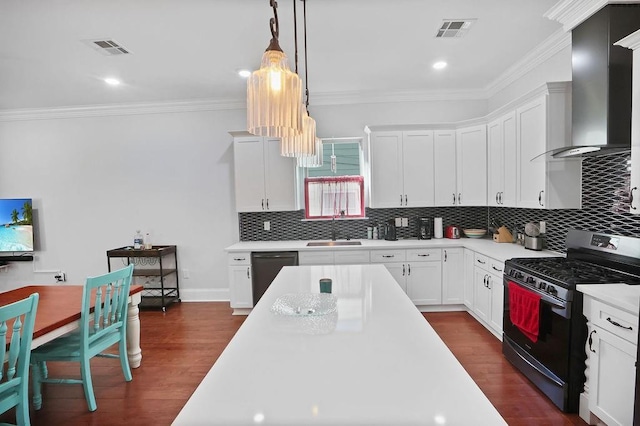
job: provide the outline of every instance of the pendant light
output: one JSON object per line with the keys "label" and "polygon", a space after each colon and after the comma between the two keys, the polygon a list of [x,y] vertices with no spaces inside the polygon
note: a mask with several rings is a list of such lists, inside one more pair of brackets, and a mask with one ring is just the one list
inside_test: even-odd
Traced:
{"label": "pendant light", "polygon": [[289,69],[287,58],[278,43],[279,27],[276,0],[270,0],[270,5],[273,9],[274,17],[270,19],[270,27],[272,38],[269,45],[263,55],[260,69],[252,73],[247,82],[247,130],[254,135],[269,137],[292,137],[300,134],[302,130],[302,112],[300,106],[302,95],[302,83],[298,75]]}

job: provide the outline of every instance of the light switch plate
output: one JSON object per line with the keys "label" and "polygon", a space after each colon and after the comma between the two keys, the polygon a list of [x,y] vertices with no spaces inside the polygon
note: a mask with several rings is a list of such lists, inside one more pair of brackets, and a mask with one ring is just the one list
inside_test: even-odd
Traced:
{"label": "light switch plate", "polygon": [[264,221],[264,230],[266,231],[270,231],[270,221]]}
{"label": "light switch plate", "polygon": [[395,226],[397,227],[401,227],[402,225],[402,219],[400,218],[395,218]]}

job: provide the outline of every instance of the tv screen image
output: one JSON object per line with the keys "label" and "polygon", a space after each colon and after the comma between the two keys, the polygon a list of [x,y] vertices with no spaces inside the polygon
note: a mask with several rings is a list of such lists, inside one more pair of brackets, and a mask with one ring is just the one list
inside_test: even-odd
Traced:
{"label": "tv screen image", "polygon": [[20,252],[33,251],[34,247],[32,205],[32,199],[0,199],[0,252]]}

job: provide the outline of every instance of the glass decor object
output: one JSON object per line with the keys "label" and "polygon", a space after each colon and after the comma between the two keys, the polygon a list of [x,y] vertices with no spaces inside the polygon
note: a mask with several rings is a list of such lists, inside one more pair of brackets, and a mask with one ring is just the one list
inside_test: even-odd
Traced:
{"label": "glass decor object", "polygon": [[270,0],[270,4],[273,9],[274,17],[270,21],[272,39],[262,58],[260,69],[252,73],[247,82],[247,130],[257,136],[286,138],[299,135],[302,130],[302,111],[300,106],[302,99],[302,82],[298,75],[290,70],[286,56],[278,44],[279,26],[277,12],[277,4],[276,0]]}
{"label": "glass decor object", "polygon": [[316,144],[315,154],[310,156],[301,156],[297,158],[297,163],[298,167],[311,168],[315,168],[323,166],[323,144],[321,139],[316,137],[315,145]]}
{"label": "glass decor object", "polygon": [[278,297],[270,309],[275,315],[296,316],[313,316],[326,315],[337,311],[337,297],[329,293],[288,293]]}
{"label": "glass decor object", "polygon": [[300,134],[295,136],[282,138],[280,144],[281,152],[281,156],[290,157],[295,157],[300,158],[304,156],[312,156],[316,154],[316,121],[308,115],[306,107],[302,106],[302,131]]}

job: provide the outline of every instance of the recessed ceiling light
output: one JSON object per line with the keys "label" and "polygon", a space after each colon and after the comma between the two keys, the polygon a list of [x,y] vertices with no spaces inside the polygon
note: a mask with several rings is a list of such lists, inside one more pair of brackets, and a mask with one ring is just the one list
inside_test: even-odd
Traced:
{"label": "recessed ceiling light", "polygon": [[238,71],[238,75],[243,78],[247,78],[251,76],[251,71],[249,70],[243,69]]}
{"label": "recessed ceiling light", "polygon": [[433,68],[438,70],[443,69],[447,66],[447,63],[443,61],[439,61],[433,64]]}
{"label": "recessed ceiling light", "polygon": [[119,80],[115,78],[106,78],[105,77],[104,82],[112,86],[116,86],[120,84],[121,83],[120,80]]}

